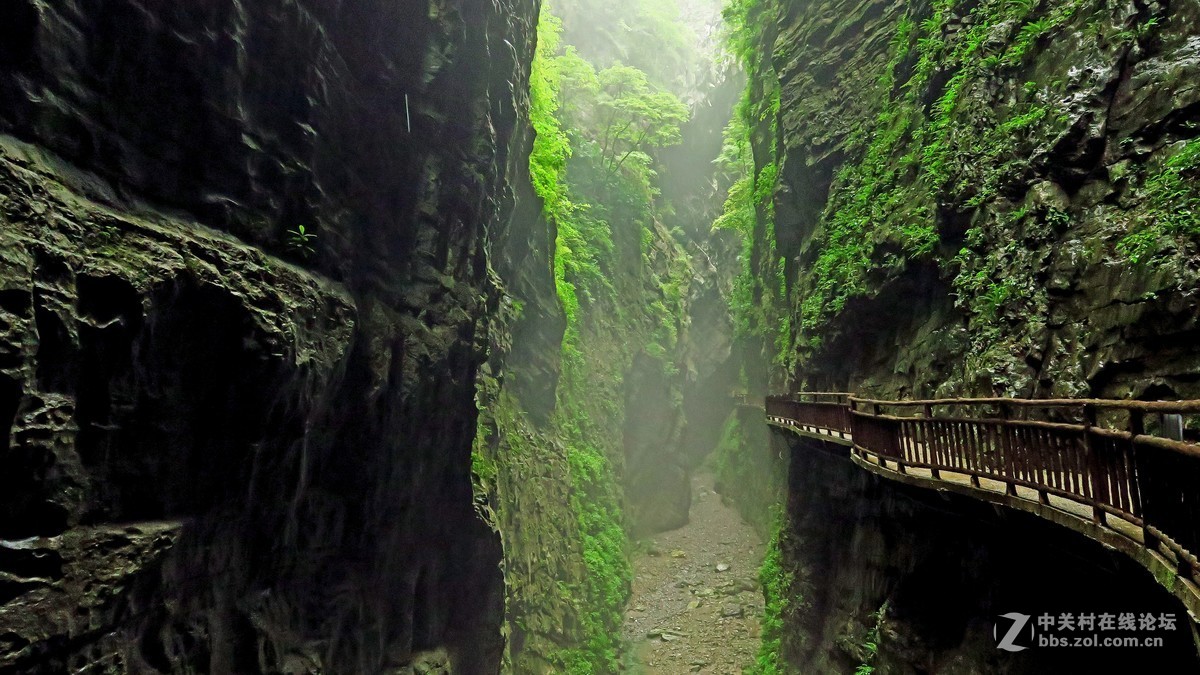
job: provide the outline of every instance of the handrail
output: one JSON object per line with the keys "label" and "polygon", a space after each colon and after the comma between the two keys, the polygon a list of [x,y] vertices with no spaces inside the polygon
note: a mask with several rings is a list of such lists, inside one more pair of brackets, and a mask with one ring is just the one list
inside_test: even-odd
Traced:
{"label": "handrail", "polygon": [[796,400],[790,397],[774,395],[766,398],[764,406],[767,416],[779,419],[804,420],[805,426],[810,432],[848,440],[851,430],[851,422],[849,398],[851,394],[832,392],[805,392],[799,396],[818,397],[836,397],[835,401],[815,401]]}
{"label": "handrail", "polygon": [[1150,401],[1099,399],[1029,399],[1007,398],[960,398],[893,401],[862,398],[850,394],[850,402],[895,407],[905,407],[963,405],[1010,405],[1018,407],[1040,407],[1044,408],[1065,407],[1080,407],[1091,406],[1103,409],[1139,410],[1144,412],[1189,414],[1200,413],[1200,400],[1172,401]]}
{"label": "handrail", "polygon": [[[1200,401],[1125,401],[1094,399],[1054,399],[968,398],[889,401],[838,393],[804,392],[766,397],[767,419],[803,434],[851,446],[855,462],[905,478],[940,483],[954,482],[967,489],[1055,509],[1091,520],[1093,526],[1120,533],[1144,550],[1169,554],[1180,575],[1190,581],[1194,592],[1200,583],[1200,443],[1183,439],[1177,418],[1174,439],[1146,433],[1146,415],[1200,414]],[[884,414],[886,408],[915,408],[921,410],[914,416]],[[937,415],[935,407],[959,406],[957,415]],[[996,407],[973,416],[962,407]],[[805,400],[837,395],[838,401]],[[1030,419],[1040,409],[1047,419]]]}

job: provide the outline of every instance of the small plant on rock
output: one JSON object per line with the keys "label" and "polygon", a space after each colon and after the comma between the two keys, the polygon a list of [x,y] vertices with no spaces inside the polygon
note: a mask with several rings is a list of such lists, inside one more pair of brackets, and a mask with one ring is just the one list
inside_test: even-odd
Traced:
{"label": "small plant on rock", "polygon": [[863,642],[864,660],[855,670],[855,675],[871,675],[876,671],[873,662],[878,653],[881,628],[889,604],[885,601],[879,609],[870,615],[875,624],[868,631]]}
{"label": "small plant on rock", "polygon": [[305,226],[301,224],[287,231],[285,240],[287,248],[289,251],[300,256],[305,259],[312,257],[316,252],[315,247],[316,235],[308,231]]}

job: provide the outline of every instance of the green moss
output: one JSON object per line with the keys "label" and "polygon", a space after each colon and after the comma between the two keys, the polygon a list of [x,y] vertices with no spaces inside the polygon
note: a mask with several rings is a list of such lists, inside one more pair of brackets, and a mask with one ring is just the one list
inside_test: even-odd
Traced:
{"label": "green moss", "polygon": [[1158,572],[1155,575],[1156,580],[1160,585],[1169,590],[1173,590],[1178,580],[1178,574],[1164,566],[1159,568]]}
{"label": "green moss", "polygon": [[[980,92],[1006,77],[1000,73],[1020,67],[1048,38],[1071,23],[1088,1],[1078,0],[1043,5],[1032,0],[985,0],[979,3],[939,0],[925,9],[915,6],[897,20],[886,65],[871,75],[871,116],[854,126],[841,121],[809,124],[805,133],[824,143],[830,132],[847,131],[840,148],[849,158],[836,173],[825,209],[803,249],[791,301],[773,298],[772,282],[756,287],[751,279],[734,289],[734,308],[740,333],[768,336],[777,328],[790,336],[774,335],[776,371],[789,372],[822,349],[830,327],[855,298],[870,298],[915,262],[937,263],[953,274],[954,254],[945,252],[943,233],[938,230],[939,204],[980,208],[1001,198],[1025,173],[1026,144],[1061,135],[1070,121],[1052,91],[1064,85],[1053,82],[1047,89],[1030,82],[1020,89],[1021,98],[997,105]],[[779,158],[773,143],[779,129],[772,115],[778,81],[761,56],[769,53],[777,63],[788,58],[795,45],[758,43],[764,33],[763,18],[775,16],[776,3],[771,0],[731,1],[725,17],[732,21],[731,50],[741,57],[751,78],[748,91],[762,94],[741,106],[744,125],[762,175],[774,179]],[[759,261],[753,273],[774,281],[773,209],[762,204],[774,191],[743,176],[733,187],[718,227],[754,232],[748,258]],[[979,316],[994,313],[1013,289],[1001,284],[981,289]],[[1144,249],[1155,234],[1138,231],[1125,248]],[[771,316],[771,307],[795,303],[790,311]],[[757,220],[751,219],[747,202],[758,207]],[[795,313],[794,327],[782,317]]]}
{"label": "green moss", "polygon": [[711,460],[714,474],[723,498],[729,498],[745,520],[753,525],[764,539],[771,537],[775,510],[783,499],[783,483],[786,467],[781,457],[772,450],[768,429],[762,422],[762,410],[749,407],[739,407],[730,413],[723,426],[721,436]]}
{"label": "green moss", "polygon": [[1130,230],[1117,244],[1117,251],[1136,264],[1151,260],[1174,242],[1195,241],[1200,235],[1200,137],[1187,142],[1144,182],[1145,198],[1148,206],[1131,225]]}
{"label": "green moss", "polygon": [[[534,523],[527,527],[559,528],[571,539],[557,543],[560,549],[537,551],[547,559],[578,560],[579,574],[538,599],[514,591],[515,621],[545,613],[548,606],[570,607],[570,628],[566,639],[536,655],[557,672],[580,674],[617,672],[622,646],[619,635],[632,578],[621,485],[625,392],[624,373],[641,353],[657,361],[668,376],[674,375],[679,318],[693,275],[687,255],[661,224],[653,159],[641,148],[666,144],[679,134],[678,100],[656,88],[645,73],[624,66],[598,71],[572,48],[560,45],[558,21],[544,8],[531,88],[531,114],[538,138],[529,162],[534,190],[543,198],[545,215],[557,228],[554,273],[558,297],[566,317],[555,411],[545,429],[531,429],[527,420],[510,420],[502,410],[491,415],[511,455],[497,456],[498,470],[484,455],[473,457],[478,482],[485,483],[498,472],[503,483],[505,463],[525,456],[561,460],[569,488],[569,524]],[[600,110],[618,115],[645,110],[645,120],[634,115],[629,128],[646,128],[647,136],[622,136],[624,124],[606,130]],[[629,84],[638,94],[605,89],[617,81]],[[531,488],[511,486],[518,493]]]}
{"label": "green moss", "polygon": [[777,516],[773,534],[768,544],[767,551],[759,571],[759,580],[764,593],[765,605],[762,623],[762,641],[754,664],[745,670],[750,675],[775,675],[788,672],[782,652],[782,641],[784,630],[784,618],[790,605],[800,601],[794,596],[793,575],[785,566],[780,540],[783,535],[783,518]]}
{"label": "green moss", "polygon": [[764,103],[751,106],[749,90],[725,131],[725,147],[719,162],[732,177],[732,185],[727,195],[722,215],[714,222],[713,229],[737,231],[742,237],[741,271],[734,281],[730,300],[735,338],[759,340],[774,347],[773,354],[786,356],[791,339],[791,323],[786,311],[786,284],[783,261],[777,251],[775,243],[775,196],[778,189],[780,168],[776,158],[777,149],[773,140],[763,146],[754,142],[755,129],[765,123],[771,130],[770,139],[776,136],[779,107],[779,84],[773,73],[769,77],[771,83]]}

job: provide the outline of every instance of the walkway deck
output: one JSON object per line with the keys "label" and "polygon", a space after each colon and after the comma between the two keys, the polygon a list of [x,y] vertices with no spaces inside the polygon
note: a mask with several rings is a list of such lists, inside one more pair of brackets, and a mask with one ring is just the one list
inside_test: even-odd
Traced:
{"label": "walkway deck", "polygon": [[766,422],[813,440],[844,447],[855,464],[882,477],[907,484],[959,494],[1025,511],[1072,529],[1132,557],[1150,570],[1158,581],[1185,604],[1194,621],[1200,621],[1200,515],[1200,443],[1182,439],[1180,416],[1200,414],[1200,401],[1164,402],[1085,400],[948,399],[920,401],[884,401],[865,399],[842,393],[804,393],[765,399]]}

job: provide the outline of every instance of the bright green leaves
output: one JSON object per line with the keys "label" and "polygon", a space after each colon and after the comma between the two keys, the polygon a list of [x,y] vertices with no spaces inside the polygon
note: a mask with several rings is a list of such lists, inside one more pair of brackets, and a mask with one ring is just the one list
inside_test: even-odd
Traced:
{"label": "bright green leaves", "polygon": [[531,121],[536,133],[533,150],[530,159],[531,177],[535,191],[544,200],[546,212],[557,219],[570,213],[571,208],[562,176],[571,153],[569,141],[558,119],[563,76],[560,61],[553,57],[558,46],[562,23],[543,9],[539,25],[539,43],[531,71],[530,91],[531,101]]}
{"label": "bright green leaves", "polygon": [[[578,520],[584,563],[587,569],[587,581],[582,590],[581,619],[585,641],[584,649],[561,655],[569,673],[590,673],[617,672],[620,641],[614,631],[621,625],[623,608],[627,599],[632,575],[626,552],[627,538],[623,528],[619,494],[613,480],[614,473],[602,450],[589,442],[590,432],[584,427],[563,423],[571,481],[571,506]],[[587,395],[581,390],[569,395]],[[570,413],[579,414],[582,409],[572,409]]]}
{"label": "bright green leaves", "polygon": [[[912,182],[915,149],[910,149],[921,118],[914,104],[914,88],[902,89],[902,100],[883,103],[872,125],[865,125],[851,143],[862,147],[860,160],[844,164],[836,178],[817,236],[820,246],[811,266],[803,272],[808,281],[798,307],[798,347],[807,354],[823,344],[822,331],[828,321],[844,309],[849,299],[870,293],[869,274],[884,264],[896,265],[901,254],[916,257],[931,254],[937,243],[929,195]],[[876,83],[877,96],[888,102],[896,91],[897,70],[913,48],[916,29],[912,20],[907,17],[901,21],[891,42],[892,57]],[[916,42],[921,55],[914,78],[923,77],[921,64],[940,49]],[[924,22],[922,31],[941,31],[938,18]],[[889,252],[887,260],[876,253],[882,243]],[[901,156],[907,148],[911,154]]]}
{"label": "bright green leaves", "polygon": [[[997,106],[984,101],[980,83],[993,80],[999,71],[1019,65],[1043,37],[1067,24],[1083,4],[1083,0],[1067,0],[1040,8],[1037,0],[987,0],[967,7],[957,0],[937,0],[923,19],[907,15],[898,22],[890,44],[891,58],[876,78],[877,116],[852,132],[846,143],[851,159],[838,172],[814,239],[813,258],[800,273],[798,342],[804,359],[820,348],[829,326],[852,298],[871,296],[913,260],[940,258],[946,264],[937,227],[937,204],[960,204],[968,208],[981,208],[997,199],[1022,172],[1025,145],[1065,124],[1064,115],[1035,82],[1023,87],[1024,99]],[[995,315],[1011,288],[979,288],[980,318]],[[966,12],[972,19],[965,27],[947,28]]]}
{"label": "bright green leaves", "polygon": [[[677,97],[654,86],[642,70],[618,64],[598,72],[573,46],[560,46],[562,23],[543,7],[531,88],[533,125],[538,134],[530,164],[534,187],[546,203],[546,213],[557,225],[556,275],[560,298],[568,316],[568,343],[574,333],[574,319],[582,297],[589,300],[613,291],[605,273],[615,250],[607,214],[622,203],[648,212],[648,202],[655,194],[653,161],[647,152],[679,142],[689,111]],[[574,159],[575,171],[568,179],[567,166]]]}
{"label": "bright green leaves", "polygon": [[567,163],[572,154],[570,140],[560,121],[564,106],[564,83],[571,83],[581,70],[575,60],[556,56],[560,41],[561,22],[544,7],[539,22],[539,43],[531,71],[530,93],[531,99],[531,119],[536,135],[530,159],[531,180],[536,193],[543,199],[546,216],[556,224],[558,233],[555,256],[555,278],[559,299],[568,318],[568,340],[565,349],[569,358],[573,344],[570,339],[579,305],[575,280],[584,283],[595,283],[601,276],[596,251],[588,242],[579,223],[580,207],[571,202],[565,174]]}
{"label": "bright green leaves", "polygon": [[[598,71],[571,46],[560,55],[546,55],[545,59],[556,74],[561,95],[563,120],[577,143],[596,145],[600,163],[613,173],[620,170],[635,154],[680,143],[681,127],[689,119],[689,111],[679,98],[653,84],[644,71],[634,67],[620,64]],[[559,24],[554,19],[551,27]]]}
{"label": "bright green leaves", "polygon": [[316,235],[306,229],[305,225],[300,224],[286,232],[285,242],[289,251],[307,260],[316,254],[315,244],[317,239]]}
{"label": "bright green leaves", "polygon": [[750,64],[758,58],[756,51],[766,18],[764,14],[764,5],[771,5],[773,0],[728,0],[722,14],[727,33],[726,42],[730,52],[750,71]]}
{"label": "bright green leaves", "polygon": [[567,46],[562,55],[549,57],[554,59],[561,83],[563,119],[575,129],[590,123],[588,116],[600,89],[598,75],[593,65],[581,56],[574,46]]}
{"label": "bright green leaves", "polygon": [[762,621],[762,640],[755,663],[745,671],[750,675],[779,675],[785,672],[781,651],[784,626],[784,616],[791,605],[799,600],[794,593],[794,576],[784,563],[780,537],[785,536],[782,515],[777,515],[765,557],[759,571],[759,581],[763,589],[765,605]]}
{"label": "bright green leaves", "polygon": [[601,165],[610,173],[617,173],[623,168],[632,167],[645,178],[649,169],[648,151],[676,144],[681,141],[681,128],[690,115],[687,107],[674,95],[651,84],[644,72],[636,68],[618,64],[597,72],[570,47],[565,54],[555,60],[562,79],[565,118],[578,142],[593,145]]}
{"label": "bright green leaves", "polygon": [[596,103],[596,110],[603,122],[601,137],[601,161],[611,171],[618,171],[635,152],[644,153],[648,150],[678,144],[681,140],[681,128],[690,115],[688,109],[675,95],[655,88],[648,82],[644,73],[634,68],[618,65],[599,72],[600,91]]}
{"label": "bright green leaves", "polygon": [[752,236],[754,224],[754,182],[751,175],[743,175],[736,180],[728,191],[723,212],[713,224],[713,229],[720,230],[730,230],[738,232],[747,237]]}
{"label": "bright green leaves", "polygon": [[602,69],[618,60],[641,70],[652,80],[676,92],[685,86],[686,76],[703,66],[706,55],[700,54],[698,37],[690,27],[676,0],[570,0],[550,3],[553,11],[564,18],[568,25],[568,41],[578,46],[583,57]]}
{"label": "bright green leaves", "polygon": [[[623,608],[629,592],[630,574],[620,481],[624,416],[624,373],[639,354],[651,355],[671,376],[677,345],[677,321],[692,275],[689,259],[660,222],[653,151],[678,142],[689,110],[652,75],[620,63],[600,70],[585,56],[597,50],[563,44],[574,35],[544,7],[531,83],[531,117],[537,136],[530,162],[532,185],[545,204],[545,215],[557,229],[554,265],[556,287],[566,318],[556,410],[546,434],[565,456],[570,476],[570,504],[578,539],[568,558],[578,554],[587,572],[584,582],[564,584],[557,601],[569,603],[580,617],[567,645],[547,656],[556,671],[576,675],[617,672]],[[620,4],[641,3],[650,8],[651,0],[620,0]]]}
{"label": "bright green leaves", "polygon": [[1159,171],[1146,180],[1144,186],[1148,207],[1144,216],[1134,223],[1129,233],[1117,244],[1117,250],[1135,263],[1147,261],[1164,249],[1168,237],[1181,237],[1195,241],[1200,238],[1200,138],[1186,142],[1179,151],[1170,157]]}

